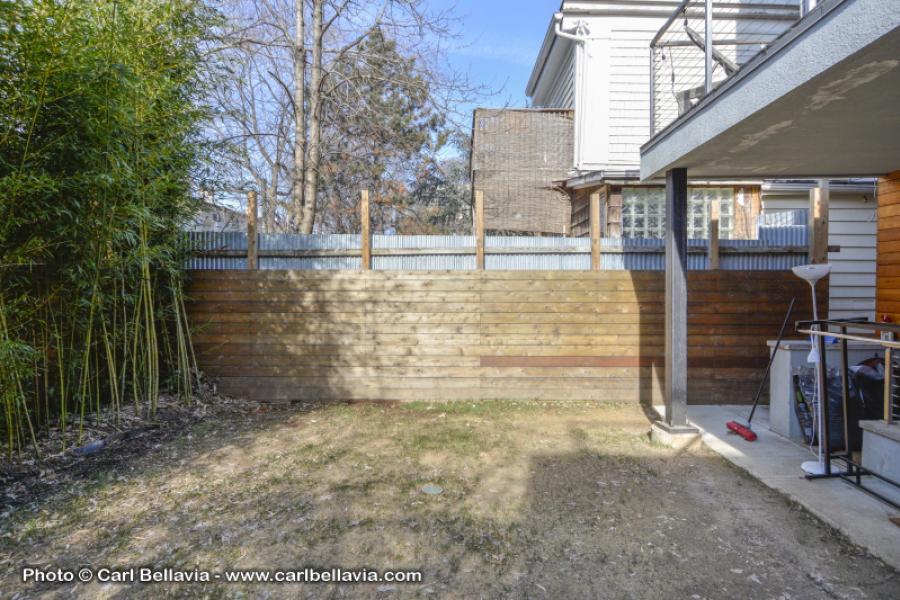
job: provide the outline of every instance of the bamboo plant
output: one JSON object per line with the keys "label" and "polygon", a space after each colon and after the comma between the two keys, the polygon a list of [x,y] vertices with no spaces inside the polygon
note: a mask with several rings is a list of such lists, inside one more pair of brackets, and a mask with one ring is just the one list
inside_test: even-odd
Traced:
{"label": "bamboo plant", "polygon": [[152,419],[161,388],[168,383],[181,398],[191,398],[192,374],[196,372],[184,310],[180,227],[197,207],[191,195],[192,176],[202,153],[199,132],[207,113],[200,101],[207,83],[204,48],[217,17],[201,0],[31,0],[27,2],[0,1],[0,401],[3,409],[6,453],[10,456],[35,441],[35,431],[52,425],[65,432],[83,431],[87,419],[107,408],[118,414],[130,397],[137,411]]}

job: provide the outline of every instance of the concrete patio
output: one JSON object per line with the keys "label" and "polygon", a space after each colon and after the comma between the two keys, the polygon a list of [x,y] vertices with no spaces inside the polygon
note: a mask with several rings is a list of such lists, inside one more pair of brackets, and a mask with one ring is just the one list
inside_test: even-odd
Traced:
{"label": "concrete patio", "polygon": [[[799,466],[803,461],[814,460],[815,455],[808,449],[769,430],[769,407],[760,407],[754,416],[753,429],[759,439],[751,443],[727,430],[724,424],[732,419],[745,424],[750,407],[742,405],[720,405],[716,406],[689,406],[688,416],[690,423],[701,431],[695,443],[701,441],[708,447],[768,486],[782,493],[808,510],[829,525],[840,531],[852,541],[895,568],[900,568],[900,526],[895,525],[890,519],[900,516],[900,511],[842,480],[805,480]],[[876,480],[865,483],[883,495],[900,498],[900,493]],[[664,407],[656,407],[657,412],[662,414]]]}

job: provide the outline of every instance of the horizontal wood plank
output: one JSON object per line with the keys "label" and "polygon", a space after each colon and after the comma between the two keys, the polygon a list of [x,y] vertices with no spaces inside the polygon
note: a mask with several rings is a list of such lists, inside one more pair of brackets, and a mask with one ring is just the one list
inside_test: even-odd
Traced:
{"label": "horizontal wood plank", "polygon": [[[303,271],[194,271],[187,290],[194,345],[201,368],[217,381],[222,392],[276,402],[303,400],[437,400],[502,398],[644,402],[661,400],[664,335],[664,284],[661,271],[556,272],[550,271],[315,272]],[[796,297],[795,319],[808,318],[810,311],[807,285],[788,272],[689,272],[688,331],[689,398],[694,402],[751,400],[768,357],[766,341],[775,337],[790,299]],[[821,307],[827,306],[827,286],[819,286]],[[890,273],[900,281],[900,267]]]}

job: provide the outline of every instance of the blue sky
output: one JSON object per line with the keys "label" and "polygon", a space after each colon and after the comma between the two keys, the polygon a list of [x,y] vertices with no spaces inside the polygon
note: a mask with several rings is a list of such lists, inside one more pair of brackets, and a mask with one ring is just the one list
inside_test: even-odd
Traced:
{"label": "blue sky", "polygon": [[454,7],[456,15],[461,19],[460,28],[463,38],[457,42],[460,47],[448,56],[451,65],[457,70],[468,74],[472,82],[487,86],[499,93],[476,103],[483,107],[526,106],[525,88],[533,65],[553,13],[559,9],[560,0],[430,0],[428,4],[438,11]]}

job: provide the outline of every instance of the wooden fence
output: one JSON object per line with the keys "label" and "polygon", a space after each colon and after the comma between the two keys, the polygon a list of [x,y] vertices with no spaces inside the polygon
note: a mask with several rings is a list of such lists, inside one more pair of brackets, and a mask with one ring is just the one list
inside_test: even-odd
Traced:
{"label": "wooden fence", "polygon": [[[648,270],[664,269],[664,239],[603,237],[601,233],[602,193],[590,193],[588,213],[582,224],[590,229],[587,237],[547,237],[486,235],[484,223],[484,193],[477,189],[474,193],[473,235],[373,235],[370,226],[370,194],[363,190],[359,203],[361,234],[310,234],[258,233],[256,193],[248,193],[247,232],[190,231],[187,236],[192,252],[186,266],[189,270],[226,269],[383,270]],[[710,238],[688,240],[688,268],[694,270],[786,270],[806,262],[811,251],[806,226],[770,226],[760,223],[752,239],[719,240],[717,210],[711,210]],[[828,247],[822,246],[819,251],[826,252]]]}
{"label": "wooden fence", "polygon": [[[327,271],[228,270],[191,272],[189,313],[195,328],[194,340],[201,369],[218,381],[220,391],[263,401],[328,400],[470,400],[491,398],[641,402],[662,402],[664,338],[664,282],[660,271]],[[698,271],[689,273],[689,398],[692,403],[750,402],[768,358],[767,340],[775,337],[791,297],[797,297],[796,319],[810,317],[809,287],[788,271]],[[820,311],[827,313],[827,285],[820,285]]]}

